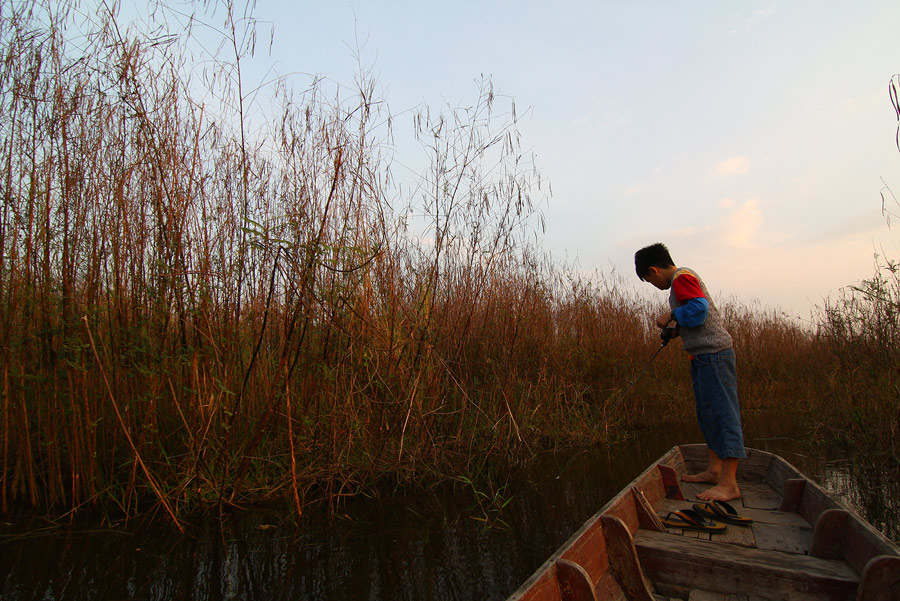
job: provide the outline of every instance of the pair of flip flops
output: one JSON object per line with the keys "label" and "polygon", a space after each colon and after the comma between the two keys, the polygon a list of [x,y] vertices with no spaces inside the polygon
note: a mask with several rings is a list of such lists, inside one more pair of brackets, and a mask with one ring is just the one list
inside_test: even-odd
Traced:
{"label": "pair of flip flops", "polygon": [[726,529],[725,523],[737,525],[748,526],[752,523],[752,519],[739,515],[733,506],[723,501],[714,501],[701,504],[694,504],[692,509],[683,509],[670,512],[662,521],[663,525],[669,528],[674,528],[712,533],[723,533]]}
{"label": "pair of flip flops", "polygon": [[714,500],[714,501],[693,505],[693,511],[706,518],[725,523],[742,526],[749,526],[754,521],[750,518],[739,515],[736,509],[730,504],[724,501]]}
{"label": "pair of flip flops", "polygon": [[683,509],[669,512],[667,516],[661,520],[664,526],[677,529],[690,530],[712,533],[721,533],[726,530],[726,526],[715,522],[706,518],[697,511],[693,509]]}

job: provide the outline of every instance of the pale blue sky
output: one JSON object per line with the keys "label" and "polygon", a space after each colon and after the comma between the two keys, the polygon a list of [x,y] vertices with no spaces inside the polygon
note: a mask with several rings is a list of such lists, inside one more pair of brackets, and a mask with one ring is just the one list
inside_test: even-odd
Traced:
{"label": "pale blue sky", "polygon": [[[782,308],[803,318],[838,289],[873,274],[873,252],[882,246],[889,256],[900,258],[900,235],[888,230],[881,215],[881,178],[900,192],[900,156],[894,144],[896,121],[886,88],[892,75],[900,71],[900,2],[893,0],[859,2],[811,1],[496,2],[345,2],[297,2],[258,0],[254,17],[274,25],[274,45],[270,57],[261,36],[255,64],[274,64],[277,72],[319,74],[338,84],[352,86],[358,67],[354,47],[361,46],[361,61],[370,67],[393,114],[424,103],[436,108],[475,100],[479,76],[490,77],[497,92],[515,98],[525,146],[534,153],[541,173],[552,185],[544,244],[558,258],[576,259],[583,270],[617,271],[631,279],[633,251],[649,242],[666,241],[677,263],[696,268],[715,292]],[[301,88],[308,76],[296,75],[296,87]]]}

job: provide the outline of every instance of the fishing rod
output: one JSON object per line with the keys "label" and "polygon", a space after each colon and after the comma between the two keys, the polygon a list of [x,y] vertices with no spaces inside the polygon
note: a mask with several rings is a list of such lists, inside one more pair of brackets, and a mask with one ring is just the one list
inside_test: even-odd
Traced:
{"label": "fishing rod", "polygon": [[672,339],[678,335],[678,327],[670,327],[663,328],[660,334],[661,339],[661,343],[649,360],[643,367],[637,376],[623,394],[622,397],[623,401],[632,392],[649,366],[650,366],[657,356],[662,350]]}
{"label": "fishing rod", "polygon": [[[644,373],[656,357],[671,340],[673,338],[678,336],[678,325],[664,328],[660,333],[661,343],[649,360],[643,367],[636,378],[633,380],[628,389],[626,389],[619,400],[624,400],[633,390],[637,383],[641,378]],[[572,456],[568,462],[554,479],[558,480],[563,472],[565,472],[577,456],[577,454]]]}

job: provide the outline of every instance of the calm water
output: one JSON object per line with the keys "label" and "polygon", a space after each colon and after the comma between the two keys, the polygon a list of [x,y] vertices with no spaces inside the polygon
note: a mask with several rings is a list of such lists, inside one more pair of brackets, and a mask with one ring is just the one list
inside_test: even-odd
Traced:
{"label": "calm water", "polygon": [[[211,519],[184,537],[166,525],[134,526],[116,531],[58,527],[36,532],[45,524],[19,519],[3,524],[0,549],[0,598],[7,600],[122,600],[126,599],[210,601],[232,599],[303,600],[504,600],[566,539],[620,489],[674,444],[701,440],[694,426],[644,433],[637,442],[603,450],[542,456],[500,491],[495,505],[478,507],[473,489],[460,486],[429,493],[397,494],[386,500],[361,499],[344,505],[337,519],[307,513],[299,532],[274,508],[251,510],[229,516],[223,525]],[[828,457],[791,439],[795,425],[769,417],[746,421],[747,445],[777,452],[831,490],[835,490],[894,538],[898,537],[898,484],[869,474],[862,485],[847,458]],[[486,528],[483,519],[493,520],[496,527]]]}

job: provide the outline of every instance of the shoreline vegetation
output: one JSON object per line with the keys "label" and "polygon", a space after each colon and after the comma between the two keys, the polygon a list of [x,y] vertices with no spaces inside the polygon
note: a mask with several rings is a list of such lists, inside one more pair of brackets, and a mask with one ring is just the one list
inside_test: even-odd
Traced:
{"label": "shoreline vegetation", "polygon": [[[521,143],[514,105],[483,80],[470,104],[403,114],[413,131],[405,141],[371,78],[361,75],[351,96],[316,77],[299,93],[278,79],[269,87],[274,108],[266,121],[250,127],[249,97],[239,69],[256,40],[228,6],[224,39],[232,60],[213,59],[209,78],[187,76],[186,31],[120,29],[113,13],[90,16],[70,2],[0,2],[2,214],[0,218],[0,511],[43,511],[55,516],[97,510],[112,519],[154,512],[180,525],[193,512],[265,500],[290,501],[298,520],[308,504],[373,493],[379,484],[455,480],[466,484],[548,449],[615,443],[632,431],[692,415],[683,352],[662,352],[632,392],[627,389],[660,342],[650,319],[660,308],[616,274],[584,274],[556,262],[540,249],[541,207],[550,192]],[[737,343],[743,411],[788,410],[802,416],[816,439],[864,447],[874,463],[897,473],[900,383],[900,279],[895,264],[881,261],[873,278],[832,300],[805,327],[773,310],[729,300],[719,303]],[[401,146],[416,147],[421,165],[409,184],[395,179],[394,151]]]}

